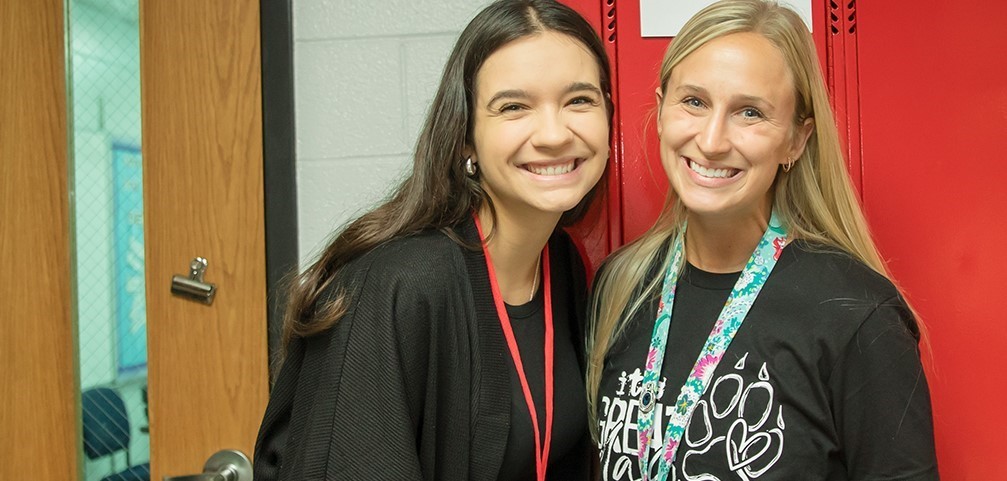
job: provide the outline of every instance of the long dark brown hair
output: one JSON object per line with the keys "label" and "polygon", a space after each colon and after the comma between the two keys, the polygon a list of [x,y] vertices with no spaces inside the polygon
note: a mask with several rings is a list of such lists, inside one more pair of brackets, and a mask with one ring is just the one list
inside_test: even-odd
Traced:
{"label": "long dark brown hair", "polygon": [[[504,45],[521,38],[547,31],[562,33],[580,41],[593,54],[599,66],[600,86],[604,94],[610,125],[613,111],[610,99],[610,68],[603,44],[589,23],[573,10],[553,0],[498,0],[481,11],[462,32],[446,64],[440,84],[415,147],[412,173],[394,192],[388,201],[352,222],[335,237],[316,262],[305,271],[292,279],[283,329],[283,345],[287,346],[293,338],[310,336],[333,326],[347,310],[345,293],[339,293],[333,298],[321,297],[333,281],[335,273],[349,262],[379,245],[395,238],[413,235],[428,229],[440,229],[460,242],[450,231],[450,227],[460,223],[485,204],[492,210],[492,203],[477,179],[465,174],[463,152],[465,148],[472,145],[473,110],[476,75],[487,58]],[[567,226],[581,219],[589,209],[603,179],[577,206],[563,214],[559,225]]]}

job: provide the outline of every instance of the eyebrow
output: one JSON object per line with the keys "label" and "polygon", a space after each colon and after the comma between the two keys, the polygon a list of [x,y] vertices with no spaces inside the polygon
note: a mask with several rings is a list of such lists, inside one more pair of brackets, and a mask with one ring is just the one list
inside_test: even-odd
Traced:
{"label": "eyebrow", "polygon": [[[526,99],[531,97],[531,94],[527,91],[519,89],[509,89],[500,91],[493,95],[487,103],[487,105],[492,105],[502,99]],[[573,82],[564,89],[564,95],[576,92],[588,91],[600,96],[602,93],[599,87],[589,82]]]}
{"label": "eyebrow", "polygon": [[691,93],[703,94],[707,94],[706,90],[700,87],[692,85],[687,84],[685,85],[680,85],[676,86],[675,91],[685,91]]}
{"label": "eyebrow", "polygon": [[498,101],[504,99],[525,99],[530,97],[530,95],[527,91],[518,89],[501,90],[494,95],[487,103],[487,105],[492,105]]}
{"label": "eyebrow", "polygon": [[564,93],[567,94],[577,92],[585,91],[589,91],[598,95],[602,95],[600,88],[593,84],[588,82],[574,82],[569,85]]}
{"label": "eyebrow", "polygon": [[747,95],[742,95],[737,98],[745,103],[752,104],[761,104],[771,110],[775,109],[775,106],[769,101],[762,97]]}

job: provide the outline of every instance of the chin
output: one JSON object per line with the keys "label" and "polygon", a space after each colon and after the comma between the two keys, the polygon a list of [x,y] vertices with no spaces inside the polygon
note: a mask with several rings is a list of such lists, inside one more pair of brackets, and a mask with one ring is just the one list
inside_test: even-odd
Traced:
{"label": "chin", "polygon": [[561,214],[576,207],[586,197],[587,192],[581,193],[567,195],[545,196],[538,201],[532,204],[540,211],[558,214]]}
{"label": "chin", "polygon": [[557,215],[557,216],[561,215],[577,206],[577,203],[569,203],[565,202],[563,203],[547,203],[534,205],[534,209],[544,214]]}
{"label": "chin", "polygon": [[548,212],[548,213],[561,215],[570,210],[574,209],[579,203],[574,203],[572,204],[566,204],[562,205],[552,206],[541,208],[542,212]]}
{"label": "chin", "polygon": [[691,199],[687,196],[680,198],[682,204],[688,212],[699,215],[708,216],[715,216],[727,214],[736,209],[731,206],[724,203],[708,199],[701,200]]}

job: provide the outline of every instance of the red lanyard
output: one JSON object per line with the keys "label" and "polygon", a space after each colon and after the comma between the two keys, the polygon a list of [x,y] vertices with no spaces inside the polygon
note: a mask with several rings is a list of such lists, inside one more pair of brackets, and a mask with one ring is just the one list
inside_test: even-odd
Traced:
{"label": "red lanyard", "polygon": [[544,448],[540,438],[540,433],[536,408],[527,379],[514,333],[500,290],[490,254],[485,242],[478,216],[474,216],[477,229],[480,235],[486,260],[493,297],[496,308],[509,350],[517,371],[532,424],[535,440],[535,454],[537,481],[545,481],[552,435],[554,398],[554,378],[553,374],[554,358],[554,338],[549,253],[547,244],[542,251],[545,313],[545,336],[544,343],[545,365],[545,429]]}

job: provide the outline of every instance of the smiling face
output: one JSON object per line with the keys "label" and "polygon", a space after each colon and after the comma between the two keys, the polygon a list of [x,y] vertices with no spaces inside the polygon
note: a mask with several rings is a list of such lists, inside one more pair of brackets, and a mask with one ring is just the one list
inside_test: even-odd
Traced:
{"label": "smiling face", "polygon": [[601,178],[608,159],[609,128],[597,61],[583,44],[566,35],[548,31],[519,39],[502,47],[487,58],[476,76],[473,137],[470,155],[478,164],[481,184],[493,202],[497,212],[505,215],[525,217],[541,213],[560,215],[576,206]]}
{"label": "smiling face", "polygon": [[734,219],[756,216],[768,220],[772,202],[772,186],[780,166],[800,156],[812,127],[810,119],[798,128],[794,123],[795,103],[794,83],[783,56],[768,40],[756,33],[735,33],[712,40],[684,58],[672,71],[663,95],[658,91],[659,114],[658,125],[662,163],[672,187],[690,215]]}

